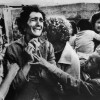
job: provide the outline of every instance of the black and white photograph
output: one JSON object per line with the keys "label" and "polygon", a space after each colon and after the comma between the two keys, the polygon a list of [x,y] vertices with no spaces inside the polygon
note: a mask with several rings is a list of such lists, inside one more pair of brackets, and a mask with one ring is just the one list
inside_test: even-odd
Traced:
{"label": "black and white photograph", "polygon": [[0,100],[100,100],[100,0],[0,0]]}

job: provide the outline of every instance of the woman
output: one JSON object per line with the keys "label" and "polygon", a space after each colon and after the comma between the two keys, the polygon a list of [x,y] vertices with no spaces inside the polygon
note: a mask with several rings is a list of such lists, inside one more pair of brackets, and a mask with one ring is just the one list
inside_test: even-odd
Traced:
{"label": "woman", "polygon": [[[93,15],[90,20],[91,23],[94,31],[98,34],[100,34],[100,12],[94,14]],[[95,49],[100,43],[100,42],[94,39],[95,45]]]}
{"label": "woman", "polygon": [[74,21],[70,21],[70,22],[72,26],[72,32],[70,36],[69,42],[70,44],[73,48],[74,50],[75,48],[75,41],[77,32],[78,32],[76,23]]}
{"label": "woman", "polygon": [[69,43],[69,41],[70,33],[72,32],[72,28],[70,23],[69,20],[66,19],[65,16],[59,15],[51,15],[53,16],[48,16],[46,21],[46,25],[47,25],[45,29],[46,29],[47,35],[48,40],[53,44],[54,49],[56,58],[56,62],[61,64],[60,65],[59,67],[66,72],[70,74],[74,77],[78,79],[80,79],[80,64],[78,56]]}
{"label": "woman", "polygon": [[[40,68],[36,65],[35,64],[38,61],[34,58],[33,54],[35,53],[40,56],[41,56],[49,62],[56,65],[55,60],[54,50],[52,44],[48,41],[41,38],[41,36],[43,32],[45,19],[45,15],[43,11],[36,5],[31,5],[33,6],[23,6],[20,15],[16,20],[20,33],[23,34],[23,37],[15,41],[8,46],[5,53],[5,72],[9,71],[7,70],[8,67],[6,63],[7,63],[9,60],[10,64],[16,63],[19,67],[20,68],[11,86],[12,86],[9,93],[8,94],[8,98],[6,99],[13,100],[56,100],[56,97],[58,97],[54,90],[53,85],[51,85],[50,82],[53,84],[54,82],[55,81],[51,81],[53,77],[51,77],[49,73],[45,70]],[[49,81],[48,77],[50,77],[51,80]],[[34,70],[34,67],[33,66],[37,66]],[[30,64],[33,63],[35,63],[34,64]]]}
{"label": "woman", "polygon": [[[40,67],[43,67],[47,69],[56,76],[59,80],[59,81],[62,85],[63,88],[64,86],[64,92],[66,96],[68,94],[68,90],[71,91],[75,91],[75,93],[70,95],[71,100],[75,99],[75,100],[79,99],[77,100],[99,100],[100,92],[100,67],[99,69],[100,65],[100,55],[97,54],[99,53],[93,53],[89,58],[86,63],[82,68],[82,72],[84,73],[84,80],[74,78],[73,76],[65,72],[59,68],[55,66],[54,65],[49,63],[44,59],[36,55],[35,54],[36,59],[40,62],[36,63],[42,66]],[[69,98],[67,97],[65,97],[65,100]],[[70,87],[70,89],[67,88]]]}

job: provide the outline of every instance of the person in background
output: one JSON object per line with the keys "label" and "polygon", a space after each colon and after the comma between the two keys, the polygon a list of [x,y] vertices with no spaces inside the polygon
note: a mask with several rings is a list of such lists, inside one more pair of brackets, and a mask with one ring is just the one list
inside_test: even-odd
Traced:
{"label": "person in background", "polygon": [[92,30],[92,26],[90,22],[86,19],[81,19],[77,24],[78,29],[79,31],[76,36],[75,43],[76,46],[75,47],[76,50],[78,55],[79,55],[79,59],[80,58],[88,59],[89,55],[93,53],[94,51],[94,49],[95,45],[93,40],[95,39],[99,41],[100,41],[100,35],[96,33]]}
{"label": "person in background", "polygon": [[[56,64],[55,60],[54,49],[52,45],[49,41],[45,40],[42,38],[41,37],[43,31],[45,19],[45,15],[43,11],[36,5],[31,5],[33,6],[23,6],[20,15],[16,20],[20,33],[24,35],[23,36],[22,38],[15,41],[7,47],[5,54],[4,61],[4,66],[5,76],[9,69],[6,62],[8,62],[11,64],[16,64],[19,68],[19,70],[16,76],[13,81],[9,92],[6,98],[6,99],[13,100],[58,100],[58,95],[54,92],[54,88],[53,84],[54,80],[52,81],[53,76],[49,74],[50,73],[46,70],[39,68],[38,64],[37,66],[36,64],[37,60],[34,57],[35,54],[42,57],[52,64]],[[34,67],[35,65],[36,67],[36,68]]]}
{"label": "person in background", "polygon": [[4,14],[0,13],[0,25],[2,28],[2,30],[3,36],[6,32],[5,27],[4,17],[3,19],[3,15]]}
{"label": "person in background", "polygon": [[[54,48],[55,54],[57,65],[60,68],[65,72],[69,74],[75,78],[78,79],[80,79],[80,63],[78,55],[76,53],[70,45],[69,42],[69,37],[72,30],[71,28],[71,24],[70,24],[69,20],[66,19],[65,16],[59,15],[51,15],[53,16],[48,16],[47,19],[46,23],[47,25],[46,29],[47,33],[47,37],[49,41],[53,44]],[[69,90],[68,92],[67,90],[68,94],[67,96],[72,92],[74,91],[70,91],[70,92],[69,94]]]}
{"label": "person in background", "polygon": [[[100,34],[100,12],[96,12],[98,13],[93,14],[91,18],[90,17],[90,21],[92,25],[94,31],[98,34]],[[100,42],[95,39],[94,40],[95,46],[94,51],[96,48],[100,43]]]}
{"label": "person in background", "polygon": [[90,17],[90,21],[92,25],[94,31],[99,34],[100,32],[100,22],[99,24],[100,20],[100,12],[96,12],[98,13],[93,14],[91,18]]}
{"label": "person in background", "polygon": [[2,49],[3,44],[2,33],[1,28],[0,30],[0,85],[2,83],[3,75],[3,67],[2,63],[3,59],[3,52],[2,54],[3,48]]}
{"label": "person in background", "polygon": [[4,55],[3,48],[4,50],[3,46],[4,40],[3,42],[2,35],[2,30],[0,30],[0,100],[4,100],[6,96],[9,91],[10,86],[19,69],[19,68],[16,64],[12,64],[10,65],[9,63],[9,67],[10,67],[6,77],[4,80],[4,66],[3,65]]}
{"label": "person in background", "polygon": [[70,22],[72,26],[72,32],[70,36],[69,42],[70,44],[73,48],[74,50],[75,48],[75,43],[74,43],[76,38],[77,30],[77,26],[75,22],[76,21],[70,21]]}
{"label": "person in background", "polygon": [[[5,99],[7,94],[9,91],[10,86],[17,73],[19,69],[18,65],[16,64],[12,64],[10,65],[9,63],[9,68],[10,66],[8,73],[6,77],[2,82],[0,85],[0,100],[4,100]],[[1,71],[1,70],[0,69],[0,71]]]}
{"label": "person in background", "polygon": [[74,89],[75,93],[70,95],[70,98],[66,97],[65,96],[64,100],[68,99],[69,100],[74,100],[72,99],[79,100],[99,100],[100,96],[100,62],[99,64],[100,60],[100,55],[96,52],[95,52],[89,56],[89,58],[83,67],[80,68],[82,68],[81,72],[82,71],[84,79],[83,80],[81,79],[77,79],[71,75],[66,72],[65,72],[59,68],[49,63],[44,59],[36,55],[35,56],[38,61],[39,61],[38,64],[47,69],[52,73],[55,75],[56,75],[57,78],[59,78],[60,83],[63,84],[65,91],[64,90],[66,96],[68,93],[67,89],[68,89],[69,86],[70,88],[69,92],[70,91],[73,91]]}

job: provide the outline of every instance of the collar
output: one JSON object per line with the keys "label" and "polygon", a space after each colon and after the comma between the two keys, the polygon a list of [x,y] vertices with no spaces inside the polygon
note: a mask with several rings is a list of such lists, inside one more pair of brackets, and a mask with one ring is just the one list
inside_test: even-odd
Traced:
{"label": "collar", "polygon": [[27,45],[25,41],[25,40],[23,35],[20,39],[18,39],[17,43],[24,47],[28,46]]}
{"label": "collar", "polygon": [[[27,45],[27,43],[25,41],[25,37],[23,35],[22,38],[18,39],[17,42],[19,44],[23,46],[24,47],[28,46]],[[39,37],[38,40],[41,44],[45,42],[45,39],[43,37]]]}

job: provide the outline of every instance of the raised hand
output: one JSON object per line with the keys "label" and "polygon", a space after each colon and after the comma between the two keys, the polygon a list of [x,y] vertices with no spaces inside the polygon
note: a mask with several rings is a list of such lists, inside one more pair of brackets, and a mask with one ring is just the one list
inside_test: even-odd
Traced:
{"label": "raised hand", "polygon": [[36,54],[32,55],[35,57],[33,58],[36,58],[38,62],[38,64],[42,65],[42,66],[47,68],[51,66],[53,64],[51,64],[46,60],[42,57],[40,57]]}
{"label": "raised hand", "polygon": [[31,43],[28,43],[28,45],[25,49],[25,51],[29,54],[33,61],[34,61],[33,52],[34,54],[35,48]]}

